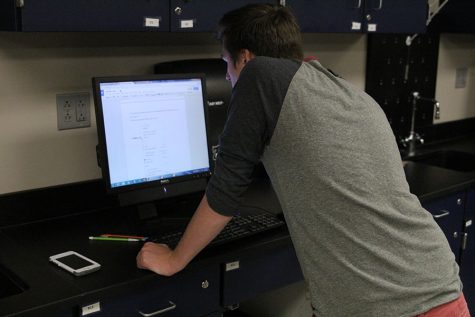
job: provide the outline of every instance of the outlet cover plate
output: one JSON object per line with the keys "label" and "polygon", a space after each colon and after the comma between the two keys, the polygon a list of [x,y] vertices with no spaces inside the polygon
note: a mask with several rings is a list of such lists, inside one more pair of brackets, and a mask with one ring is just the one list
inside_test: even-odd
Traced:
{"label": "outlet cover plate", "polygon": [[87,127],[90,127],[90,92],[81,92],[83,93],[56,94],[57,114],[57,122],[58,130],[62,130]]}

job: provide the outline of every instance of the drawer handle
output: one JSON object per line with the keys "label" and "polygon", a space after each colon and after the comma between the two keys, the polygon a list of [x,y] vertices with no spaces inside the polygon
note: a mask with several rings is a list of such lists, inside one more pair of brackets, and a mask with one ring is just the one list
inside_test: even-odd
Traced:
{"label": "drawer handle", "polygon": [[168,307],[154,312],[149,313],[145,313],[141,311],[139,311],[139,314],[142,316],[146,317],[150,317],[158,315],[175,309],[176,308],[176,304],[175,304],[171,301],[169,301],[169,304],[172,305]]}
{"label": "drawer handle", "polygon": [[443,217],[447,216],[451,213],[450,212],[446,210],[442,210],[441,209],[442,213],[437,215],[433,215],[434,220],[435,219],[439,219]]}

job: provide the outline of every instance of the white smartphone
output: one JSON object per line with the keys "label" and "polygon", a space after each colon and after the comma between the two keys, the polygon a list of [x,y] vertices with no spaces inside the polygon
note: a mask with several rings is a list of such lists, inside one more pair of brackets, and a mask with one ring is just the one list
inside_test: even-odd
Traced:
{"label": "white smartphone", "polygon": [[102,267],[100,264],[74,251],[69,251],[51,256],[49,258],[50,261],[55,264],[69,272],[77,276],[81,276],[98,270]]}

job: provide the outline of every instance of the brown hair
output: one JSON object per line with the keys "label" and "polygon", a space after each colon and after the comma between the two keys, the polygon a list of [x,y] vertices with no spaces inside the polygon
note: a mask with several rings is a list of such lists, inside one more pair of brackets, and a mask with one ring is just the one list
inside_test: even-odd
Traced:
{"label": "brown hair", "polygon": [[303,58],[302,40],[299,26],[295,17],[289,9],[281,5],[263,4],[251,4],[229,12],[222,17],[218,25],[217,38],[223,45],[230,54],[235,64],[239,52],[243,49],[247,49],[257,56],[264,56],[302,60]]}

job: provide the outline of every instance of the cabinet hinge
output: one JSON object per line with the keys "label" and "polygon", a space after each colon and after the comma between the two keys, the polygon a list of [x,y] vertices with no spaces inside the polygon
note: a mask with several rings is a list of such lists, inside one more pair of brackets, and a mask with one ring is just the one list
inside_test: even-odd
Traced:
{"label": "cabinet hinge", "polygon": [[16,6],[18,8],[20,8],[24,7],[24,0],[15,0]]}
{"label": "cabinet hinge", "polygon": [[462,233],[462,237],[461,248],[463,250],[465,250],[467,245],[468,233]]}

